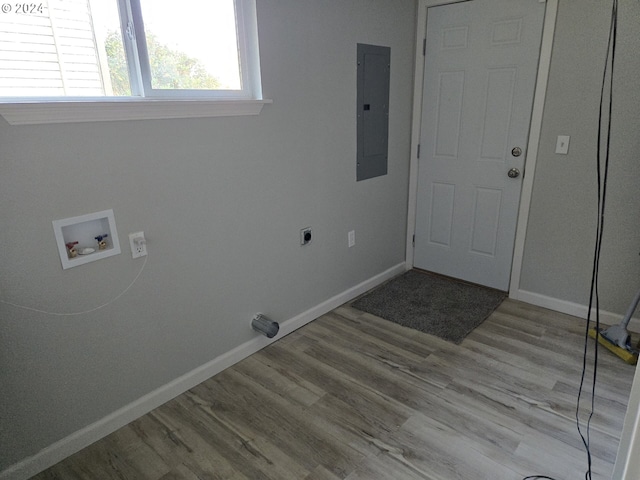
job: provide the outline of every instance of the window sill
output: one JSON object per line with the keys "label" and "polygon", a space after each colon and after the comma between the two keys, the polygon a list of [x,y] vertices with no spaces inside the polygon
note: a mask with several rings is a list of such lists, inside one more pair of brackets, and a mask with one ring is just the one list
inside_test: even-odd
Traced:
{"label": "window sill", "polygon": [[106,121],[155,119],[196,118],[231,116],[258,115],[265,104],[271,104],[271,100],[166,100],[134,99],[127,99],[55,101],[28,101],[0,103],[0,113],[10,125],[22,125],[64,123],[76,123]]}

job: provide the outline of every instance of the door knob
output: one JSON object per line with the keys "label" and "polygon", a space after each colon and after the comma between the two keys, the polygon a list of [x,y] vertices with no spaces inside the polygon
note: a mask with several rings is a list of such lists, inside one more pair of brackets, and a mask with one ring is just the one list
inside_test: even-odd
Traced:
{"label": "door knob", "polygon": [[517,178],[520,174],[520,173],[519,169],[515,168],[511,168],[508,172],[507,174],[509,178]]}

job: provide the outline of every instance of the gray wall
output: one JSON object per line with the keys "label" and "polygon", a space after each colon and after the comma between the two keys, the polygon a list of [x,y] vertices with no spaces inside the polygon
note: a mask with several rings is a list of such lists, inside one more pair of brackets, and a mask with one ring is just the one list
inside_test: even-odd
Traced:
{"label": "gray wall", "polygon": [[[0,471],[254,337],[248,322],[257,310],[284,321],[404,261],[414,53],[415,2],[407,0],[258,0],[258,12],[264,94],[274,101],[257,117],[114,122],[39,126],[10,126],[0,118],[0,299],[53,312],[81,311],[103,303],[120,293],[138,273],[143,260],[131,260],[126,234],[143,229],[148,237],[148,264],[132,290],[108,307],[87,315],[57,317],[0,304]],[[355,183],[356,43],[391,46],[389,175]],[[113,208],[123,250],[121,255],[62,271],[50,221]],[[299,229],[313,226],[314,242],[303,249],[299,244]],[[356,230],[356,247],[347,248],[347,231]]]}
{"label": "gray wall", "polygon": [[[522,289],[555,298],[586,305],[588,301],[597,216],[597,188],[596,163],[599,99],[612,1],[590,0],[560,0],[553,52],[529,222],[521,281]],[[619,0],[618,42],[616,56],[610,168],[600,275],[600,308],[619,314],[623,314],[640,286],[640,88],[640,3],[636,0]],[[569,155],[554,154],[557,135],[571,135]]]}

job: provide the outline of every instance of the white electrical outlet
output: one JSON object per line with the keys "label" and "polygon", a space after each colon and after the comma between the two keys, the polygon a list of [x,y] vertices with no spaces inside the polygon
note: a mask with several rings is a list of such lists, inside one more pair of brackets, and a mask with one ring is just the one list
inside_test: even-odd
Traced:
{"label": "white electrical outlet", "polygon": [[138,232],[129,234],[130,248],[131,248],[132,258],[138,258],[147,255],[146,240],[143,232]]}
{"label": "white electrical outlet", "polygon": [[355,246],[355,230],[352,230],[348,232],[348,244],[349,248]]}

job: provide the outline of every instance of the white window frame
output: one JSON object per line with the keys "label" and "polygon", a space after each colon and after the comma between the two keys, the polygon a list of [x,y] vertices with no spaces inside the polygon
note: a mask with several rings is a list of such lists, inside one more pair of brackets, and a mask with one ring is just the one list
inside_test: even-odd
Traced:
{"label": "white window frame", "polygon": [[[152,89],[148,57],[142,24],[139,0],[117,0],[118,4],[132,91],[132,97],[0,97],[0,114],[12,125],[98,121],[153,119],[258,115],[265,104],[273,103],[262,98],[257,27],[256,0],[234,0],[235,5],[243,90],[230,91],[218,90],[174,90]],[[130,38],[126,33],[131,24],[139,41]]]}

